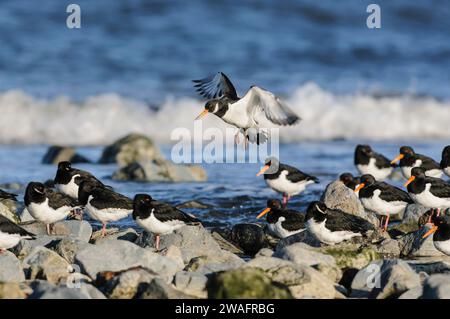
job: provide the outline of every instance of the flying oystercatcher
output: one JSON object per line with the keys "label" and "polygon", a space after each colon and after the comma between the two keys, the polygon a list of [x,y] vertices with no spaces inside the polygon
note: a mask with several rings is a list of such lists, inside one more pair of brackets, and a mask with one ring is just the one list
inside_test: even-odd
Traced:
{"label": "flying oystercatcher", "polygon": [[431,158],[424,155],[418,154],[409,146],[402,146],[400,149],[400,154],[390,163],[395,163],[400,160],[400,166],[403,176],[408,180],[411,176],[411,172],[412,168],[416,167],[420,167],[424,168],[427,176],[439,178],[441,177],[443,173],[438,163]]}
{"label": "flying oystercatcher", "polygon": [[392,172],[396,164],[391,163],[386,157],[380,154],[373,151],[370,145],[357,145],[354,156],[354,163],[359,172],[363,175],[368,174],[372,175],[376,180],[381,181],[385,180]]}
{"label": "flying oystercatcher", "polygon": [[21,239],[34,239],[35,235],[27,231],[10,220],[2,215],[0,215],[0,255],[6,250],[14,247],[19,244]]}

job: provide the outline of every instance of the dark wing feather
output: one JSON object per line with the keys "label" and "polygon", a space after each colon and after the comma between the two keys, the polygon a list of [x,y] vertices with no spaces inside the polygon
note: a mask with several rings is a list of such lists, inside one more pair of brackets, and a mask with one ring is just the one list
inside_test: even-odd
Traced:
{"label": "dark wing feather", "polygon": [[46,188],[45,190],[45,194],[46,196],[49,200],[49,206],[55,209],[57,209],[64,206],[68,206],[73,207],[77,206],[77,202],[75,200],[68,196],[64,194],[57,192],[56,192],[51,189]]}
{"label": "dark wing feather", "polygon": [[233,99],[238,99],[237,93],[232,83],[226,75],[221,72],[216,73],[218,74],[203,79],[197,80],[192,81],[196,84],[194,86],[199,94],[208,99],[212,99],[224,96],[227,96]]}
{"label": "dark wing feather", "polygon": [[16,197],[19,195],[15,194],[14,194],[6,192],[0,189],[0,199],[8,199],[12,200],[17,201]]}
{"label": "dark wing feather", "polygon": [[199,222],[199,220],[190,215],[185,213],[177,208],[167,203],[158,201],[152,201],[152,205],[154,209],[154,214],[157,219],[163,222],[173,220],[180,220],[186,223],[195,223]]}
{"label": "dark wing feather", "polygon": [[21,227],[17,225],[2,215],[0,215],[0,231],[4,233],[13,234],[18,234],[22,236],[30,236],[31,238],[35,238],[35,234],[30,233]]}
{"label": "dark wing feather", "polygon": [[329,230],[334,231],[342,231],[342,230],[355,232],[359,232],[363,234],[368,231],[374,229],[374,226],[368,221],[357,216],[352,215],[336,209],[334,210],[329,209],[325,212],[327,212],[327,219],[325,225]]}
{"label": "dark wing feather", "polygon": [[133,201],[128,197],[121,194],[115,192],[107,188],[98,187],[94,190],[93,194],[93,198],[89,203],[98,209],[114,208],[119,209],[133,210]]}
{"label": "dark wing feather", "polygon": [[294,167],[288,165],[282,164],[280,164],[279,172],[280,170],[280,172],[287,169],[288,173],[286,177],[289,181],[296,183],[302,181],[306,181],[311,180],[317,183],[319,182],[318,178],[314,176],[310,175],[307,174]]}
{"label": "dark wing feather", "polygon": [[433,178],[432,181],[431,185],[430,190],[433,194],[441,198],[450,198],[450,184],[449,184],[442,180]]}
{"label": "dark wing feather", "polygon": [[422,163],[421,167],[425,168],[427,170],[435,169],[439,169],[441,168],[439,164],[436,161],[429,157],[423,155],[417,154],[416,153],[416,157],[422,161]]}
{"label": "dark wing feather", "polygon": [[286,210],[281,213],[281,216],[285,217],[286,220],[281,223],[282,227],[287,230],[289,231],[293,231],[305,228],[304,222],[305,218],[305,215],[301,213],[291,210]]}
{"label": "dark wing feather", "polygon": [[383,200],[391,202],[394,201],[401,201],[412,204],[414,202],[409,195],[409,194],[401,189],[391,185],[383,182],[379,182],[375,186],[381,190],[380,198]]}
{"label": "dark wing feather", "polygon": [[375,159],[375,165],[380,168],[386,168],[395,167],[398,165],[396,164],[391,164],[391,161],[383,155],[378,153],[374,153],[373,156]]}

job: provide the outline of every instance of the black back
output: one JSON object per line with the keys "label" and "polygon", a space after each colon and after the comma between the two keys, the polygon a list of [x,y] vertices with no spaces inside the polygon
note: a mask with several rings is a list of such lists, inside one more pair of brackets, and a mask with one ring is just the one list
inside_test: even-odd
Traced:
{"label": "black back", "polygon": [[31,238],[35,238],[35,235],[27,231],[13,222],[9,220],[9,219],[2,215],[0,215],[0,231],[4,233],[11,234],[18,234],[22,236],[30,236]]}
{"label": "black back", "polygon": [[405,157],[400,160],[400,166],[403,167],[412,167],[418,159],[422,161],[421,167],[425,168],[426,170],[439,169],[440,169],[440,166],[436,161],[429,157],[414,152],[414,151],[411,147],[407,146],[402,146],[400,149],[400,153],[404,155],[404,156]]}
{"label": "black back", "polygon": [[110,208],[132,210],[133,208],[133,201],[128,197],[118,193],[100,184],[95,181],[83,181],[79,187],[78,200],[81,205],[86,205],[90,196],[94,197],[90,200],[90,205],[98,209],[105,209]]}
{"label": "black back", "polygon": [[443,149],[441,162],[440,163],[440,167],[443,169],[450,167],[450,144]]}
{"label": "black back", "polygon": [[415,177],[415,178],[412,182],[408,184],[407,188],[408,192],[415,194],[419,194],[423,192],[426,188],[426,184],[431,183],[430,191],[434,196],[442,198],[450,198],[450,185],[443,180],[438,178],[429,177],[425,175],[425,169],[422,167],[416,167],[411,170],[411,175]]}
{"label": "black back", "polygon": [[100,181],[90,173],[86,171],[74,168],[72,168],[71,163],[67,161],[63,161],[58,164],[58,167],[54,181],[55,184],[68,184],[71,180],[74,175],[81,175],[76,177],[74,181],[77,185],[80,185],[82,181],[94,181],[104,186],[102,182]]}
{"label": "black back", "polygon": [[412,204],[414,201],[410,198],[409,194],[401,189],[389,184],[382,182],[375,181],[374,177],[369,174],[361,176],[361,183],[364,183],[365,185],[359,192],[359,198],[371,198],[376,190],[380,190],[379,198],[387,202],[400,201]]}
{"label": "black back", "polygon": [[44,184],[37,182],[30,182],[27,186],[25,193],[24,200],[26,206],[29,206],[32,202],[37,204],[45,202],[48,197],[48,206],[55,209],[57,209],[64,206],[73,207],[77,206],[77,202],[68,196],[64,194],[55,191],[51,189],[44,186]]}
{"label": "black back", "polygon": [[0,189],[0,199],[7,199],[15,201],[17,201],[17,198],[15,198],[19,195],[15,194],[6,192]]}
{"label": "black back", "polygon": [[292,182],[295,183],[302,181],[308,181],[310,180],[316,183],[320,183],[317,177],[307,174],[292,166],[280,163],[278,160],[272,157],[267,160],[265,164],[275,168],[277,166],[279,166],[277,170],[273,172],[269,170],[270,173],[264,173],[264,179],[278,179],[282,171],[287,171],[288,173],[286,176],[287,179]]}
{"label": "black back", "polygon": [[301,213],[294,210],[287,209],[283,209],[280,201],[274,199],[272,200],[268,200],[267,205],[271,209],[267,215],[266,220],[268,223],[273,224],[277,223],[280,217],[284,217],[285,219],[281,224],[284,229],[290,231],[294,231],[305,228],[304,221],[305,223],[305,215]]}
{"label": "black back", "polygon": [[380,169],[394,167],[396,167],[396,164],[391,164],[390,160],[381,154],[374,152],[369,145],[357,145],[354,156],[354,165],[368,165],[371,158],[375,158],[375,166]]}

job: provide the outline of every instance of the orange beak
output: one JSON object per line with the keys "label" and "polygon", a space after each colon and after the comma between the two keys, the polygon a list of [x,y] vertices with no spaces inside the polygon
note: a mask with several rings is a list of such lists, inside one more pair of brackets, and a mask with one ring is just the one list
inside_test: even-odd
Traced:
{"label": "orange beak", "polygon": [[200,119],[207,115],[209,112],[207,109],[205,109],[194,119],[196,120]]}
{"label": "orange beak", "polygon": [[357,192],[366,186],[365,185],[364,183],[360,183],[356,188],[354,191],[355,192]]}
{"label": "orange beak", "polygon": [[424,234],[422,238],[424,238],[422,239],[426,238],[437,231],[438,227],[439,226],[434,225],[433,226],[428,232]]}
{"label": "orange beak", "polygon": [[256,176],[260,176],[260,175],[265,173],[270,167],[270,165],[265,165],[256,175]]}
{"label": "orange beak", "polygon": [[261,218],[262,217],[268,213],[269,211],[270,213],[271,208],[267,208],[263,210],[257,217],[257,219]]}
{"label": "orange beak", "polygon": [[399,161],[404,158],[404,155],[403,154],[399,154],[398,156],[391,161],[391,164],[393,164]]}
{"label": "orange beak", "polygon": [[407,186],[412,182],[415,180],[415,176],[411,176],[408,180],[409,181],[405,182],[404,186],[406,187]]}

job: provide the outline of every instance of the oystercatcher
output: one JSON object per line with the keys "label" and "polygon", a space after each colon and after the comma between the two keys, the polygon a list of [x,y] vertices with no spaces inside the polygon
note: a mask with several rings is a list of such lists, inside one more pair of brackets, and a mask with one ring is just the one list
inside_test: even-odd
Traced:
{"label": "oystercatcher", "polygon": [[305,190],[306,186],[315,183],[320,183],[317,177],[306,174],[295,167],[280,163],[278,159],[274,157],[266,158],[265,164],[257,174],[256,177],[264,173],[264,179],[269,187],[275,191],[283,195],[283,205],[286,206],[290,198],[295,195],[299,194]]}
{"label": "oystercatcher", "polygon": [[75,199],[78,199],[78,192],[79,186],[82,181],[92,181],[98,183],[99,185],[106,186],[90,173],[86,171],[77,169],[72,167],[70,162],[66,161],[61,161],[58,165],[57,173],[54,179],[54,184],[56,189],[61,192]]}
{"label": "oystercatcher", "polygon": [[323,243],[331,245],[339,243],[345,240],[349,240],[354,237],[363,236],[370,230],[374,230],[374,226],[369,222],[359,217],[349,214],[337,209],[329,209],[323,202],[315,201],[310,203],[307,209],[307,213],[305,219],[306,223],[306,227],[317,239]]}
{"label": "oystercatcher", "polygon": [[267,201],[267,206],[257,217],[258,219],[262,217],[267,214],[266,220],[268,224],[268,228],[271,233],[280,238],[284,238],[303,231],[305,228],[304,219],[305,221],[305,215],[301,213],[294,210],[283,209],[282,204],[279,200],[275,199],[271,199]]}
{"label": "oystercatcher", "polygon": [[416,167],[411,170],[411,176],[405,184],[412,199],[417,203],[428,208],[438,209],[438,216],[440,209],[446,209],[450,207],[450,185],[441,179],[437,178],[429,177],[425,175],[425,169],[421,167]]}
{"label": "oystercatcher", "polygon": [[423,167],[425,170],[427,176],[439,178],[441,177],[443,173],[438,163],[431,158],[424,155],[419,154],[415,153],[411,147],[407,146],[402,146],[400,149],[400,154],[390,163],[395,163],[400,160],[400,166],[403,176],[408,180],[411,176],[411,169],[415,167]]}
{"label": "oystercatcher", "polygon": [[441,170],[442,169],[445,173],[446,175],[450,177],[450,144],[443,149],[442,155],[442,159],[440,163]]}
{"label": "oystercatcher", "polygon": [[384,182],[377,182],[372,175],[368,174],[361,176],[361,182],[354,191],[359,191],[359,197],[364,208],[377,214],[382,216],[382,225],[384,216],[386,216],[386,220],[384,226],[384,231],[386,231],[388,226],[390,215],[394,215],[404,211],[407,205],[413,203],[413,201],[408,194],[408,193],[396,187]]}
{"label": "oystercatcher", "polygon": [[426,238],[432,234],[433,234],[433,243],[436,249],[446,255],[450,255],[450,220],[448,216],[433,216],[431,220],[433,224],[432,228],[428,232],[423,235],[423,238]]}
{"label": "oystercatcher", "polygon": [[248,141],[252,143],[263,144],[267,139],[267,134],[261,130],[260,118],[264,118],[277,125],[292,125],[296,124],[300,121],[300,117],[275,95],[268,91],[256,86],[252,86],[242,98],[238,97],[236,90],[229,78],[223,72],[218,72],[217,74],[200,80],[194,80],[195,86],[199,94],[209,100],[206,104],[204,109],[196,119],[198,119],[210,113],[214,114],[219,117],[225,122],[238,128],[238,131],[235,136],[235,144],[239,143],[239,133],[242,132],[244,136],[244,147],[246,147]]}
{"label": "oystercatcher", "polygon": [[10,200],[17,201],[17,198],[15,197],[19,196],[17,194],[9,193],[0,189],[0,200],[8,199]]}
{"label": "oystercatcher", "polygon": [[21,239],[34,239],[35,235],[27,231],[21,227],[11,221],[7,218],[0,214],[0,254],[9,249],[15,247],[19,243]]}
{"label": "oystercatcher", "polygon": [[187,224],[201,223],[199,220],[192,216],[167,203],[154,200],[150,195],[144,194],[138,194],[134,197],[133,204],[133,218],[139,226],[148,232],[155,234],[155,246],[157,251],[159,251],[160,245],[160,235],[169,234]]}
{"label": "oystercatcher", "polygon": [[79,194],[78,192],[79,203],[84,206],[85,210],[91,218],[100,221],[102,224],[102,230],[101,234],[103,238],[106,234],[106,227],[107,223],[120,220],[131,214],[133,210],[133,201],[127,197],[101,185],[96,180],[89,180],[85,181],[82,181],[79,187]]}
{"label": "oystercatcher", "polygon": [[350,173],[347,172],[342,174],[339,177],[339,179],[345,186],[354,191],[356,188],[356,186],[360,184],[360,177],[355,177]]}
{"label": "oystercatcher", "polygon": [[357,145],[354,156],[354,163],[359,172],[363,175],[368,174],[372,175],[376,180],[382,181],[388,177],[392,172],[396,164],[391,163],[386,157],[380,154],[373,151],[369,145]]}
{"label": "oystercatcher", "polygon": [[56,192],[49,188],[46,188],[43,183],[35,182],[30,182],[27,186],[24,198],[25,205],[28,211],[34,219],[45,224],[47,229],[47,233],[49,236],[52,232],[52,224],[58,221],[63,220],[73,211],[79,208],[76,201],[70,197],[64,194]]}

